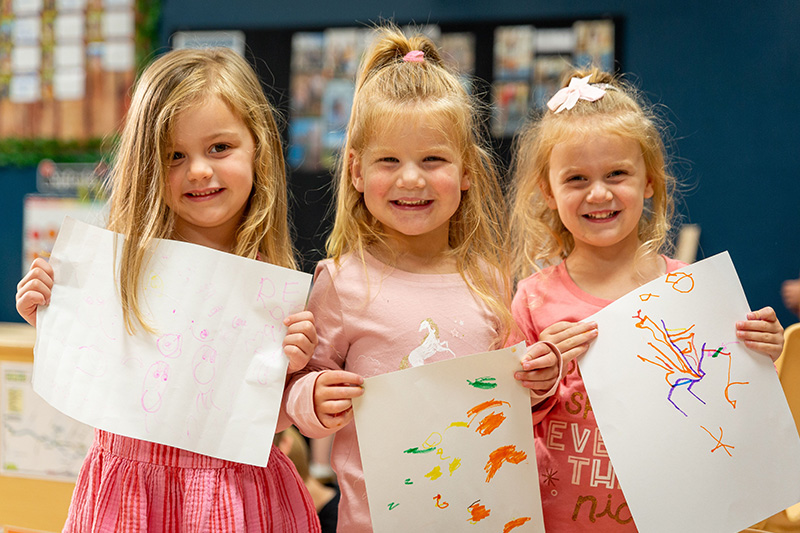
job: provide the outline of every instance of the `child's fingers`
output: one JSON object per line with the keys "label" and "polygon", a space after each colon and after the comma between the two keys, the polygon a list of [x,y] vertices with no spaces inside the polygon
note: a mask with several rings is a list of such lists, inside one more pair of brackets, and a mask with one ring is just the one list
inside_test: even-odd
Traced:
{"label": "child's fingers", "polygon": [[[283,321],[286,326],[291,329],[293,325],[305,322],[309,323],[312,328],[314,327],[314,321],[315,323],[313,312],[305,310],[300,312],[289,315]],[[305,324],[307,325],[301,326],[306,329],[309,325],[309,324]]]}

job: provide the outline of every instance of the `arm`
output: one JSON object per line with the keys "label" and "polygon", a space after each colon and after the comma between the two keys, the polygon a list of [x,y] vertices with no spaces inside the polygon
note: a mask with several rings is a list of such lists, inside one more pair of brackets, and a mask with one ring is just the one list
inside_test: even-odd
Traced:
{"label": "arm", "polygon": [[45,305],[49,304],[52,289],[54,282],[54,274],[52,266],[42,258],[36,258],[32,264],[28,272],[17,285],[16,302],[16,308],[18,312],[29,324],[36,326],[36,313],[39,305]]}
{"label": "arm", "polygon": [[315,317],[318,344],[308,364],[292,376],[285,392],[286,410],[291,420],[304,435],[313,438],[319,438],[332,434],[352,420],[352,398],[363,393],[360,384],[364,381],[359,375],[344,371],[345,359],[350,346],[341,304],[331,272],[332,265],[322,263],[317,268],[308,307]]}
{"label": "arm", "polygon": [[783,328],[778,320],[774,310],[770,307],[765,307],[756,311],[748,313],[745,321],[736,322],[736,335],[738,339],[742,340],[747,347],[770,357],[774,363],[780,355],[783,347],[784,339]]}
{"label": "arm", "polygon": [[[318,343],[313,314],[309,311],[302,312],[290,315],[284,319],[284,325],[288,327],[283,342],[283,350],[289,361],[287,372],[287,385],[293,373],[303,369],[311,358]],[[276,429],[276,433],[286,429],[293,424],[286,411],[286,396],[284,395],[281,404]]]}

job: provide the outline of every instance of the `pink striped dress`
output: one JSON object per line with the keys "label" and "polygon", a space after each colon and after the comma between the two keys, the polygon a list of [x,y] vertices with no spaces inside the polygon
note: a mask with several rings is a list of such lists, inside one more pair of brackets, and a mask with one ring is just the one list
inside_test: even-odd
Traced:
{"label": "pink striped dress", "polygon": [[222,460],[176,448],[95,430],[95,440],[85,460],[78,478],[64,532],[86,533],[93,532],[237,532],[304,533],[320,531],[319,521],[311,498],[291,461],[279,450],[273,446],[267,466],[260,467]]}

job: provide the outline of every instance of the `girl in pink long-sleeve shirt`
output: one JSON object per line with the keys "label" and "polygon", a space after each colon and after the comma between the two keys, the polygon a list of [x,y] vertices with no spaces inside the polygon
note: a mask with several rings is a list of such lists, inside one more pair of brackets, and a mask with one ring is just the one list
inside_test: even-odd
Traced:
{"label": "girl in pink long-sleeve shirt", "polygon": [[[419,35],[408,38],[391,26],[380,30],[360,69],[338,184],[336,221],[327,245],[329,258],[318,265],[308,309],[314,313],[320,343],[302,377],[295,377],[288,390],[287,411],[304,434],[318,438],[335,432],[331,461],[341,488],[338,531],[351,533],[372,531],[360,455],[351,407],[365,377],[501,347],[513,322],[508,309],[510,294],[507,256],[502,247],[506,227],[500,183],[489,152],[480,138],[474,103],[457,78],[444,67],[439,53],[429,38]],[[529,347],[516,378],[531,391],[533,403],[555,387],[560,366],[560,356],[545,344]],[[396,409],[404,408],[400,398]]]}

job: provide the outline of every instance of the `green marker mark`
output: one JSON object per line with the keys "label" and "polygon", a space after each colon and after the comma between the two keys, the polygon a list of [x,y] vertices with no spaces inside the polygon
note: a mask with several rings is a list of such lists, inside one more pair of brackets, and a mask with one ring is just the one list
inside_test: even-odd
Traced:
{"label": "green marker mark", "polygon": [[479,389],[492,389],[497,387],[496,380],[496,378],[486,376],[478,378],[473,381],[467,380],[469,385]]}
{"label": "green marker mark", "polygon": [[389,510],[392,510],[398,506],[399,506],[399,504],[394,502],[390,503],[388,505]]}
{"label": "green marker mark", "polygon": [[711,357],[714,358],[716,358],[718,356],[722,349],[722,347],[721,347],[717,349]]}
{"label": "green marker mark", "polygon": [[403,453],[412,454],[421,454],[430,452],[435,450],[437,448],[435,447],[421,449],[417,447],[413,447],[406,450],[405,449]]}
{"label": "green marker mark", "polygon": [[412,485],[413,483],[414,482],[410,479],[412,478],[408,478],[403,482],[407,485]]}

